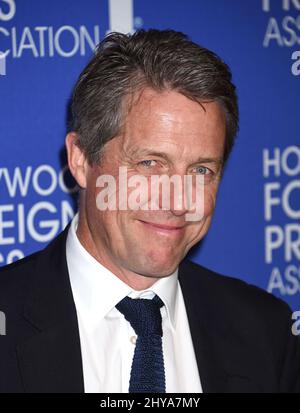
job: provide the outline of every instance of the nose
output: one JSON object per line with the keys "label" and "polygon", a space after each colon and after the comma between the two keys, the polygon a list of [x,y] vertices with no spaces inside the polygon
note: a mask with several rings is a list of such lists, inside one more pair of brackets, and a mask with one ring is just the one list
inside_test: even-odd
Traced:
{"label": "nose", "polygon": [[188,211],[185,200],[185,192],[184,185],[179,186],[181,187],[176,188],[172,185],[170,193],[170,210],[172,214],[179,217],[186,214]]}
{"label": "nose", "polygon": [[191,175],[181,175],[177,174],[172,176],[168,175],[159,181],[162,183],[159,186],[159,192],[156,198],[158,201],[160,210],[168,210],[174,215],[179,217],[194,211],[196,206],[196,202],[200,200],[196,197],[196,177]]}

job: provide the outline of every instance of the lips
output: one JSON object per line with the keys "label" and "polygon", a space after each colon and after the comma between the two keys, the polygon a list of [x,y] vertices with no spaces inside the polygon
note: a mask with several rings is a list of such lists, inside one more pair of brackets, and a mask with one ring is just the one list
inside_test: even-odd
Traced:
{"label": "lips", "polygon": [[155,229],[167,232],[177,232],[183,229],[183,226],[176,225],[178,226],[173,225],[161,224],[149,222],[143,221],[141,220],[139,221],[146,225],[154,228]]}

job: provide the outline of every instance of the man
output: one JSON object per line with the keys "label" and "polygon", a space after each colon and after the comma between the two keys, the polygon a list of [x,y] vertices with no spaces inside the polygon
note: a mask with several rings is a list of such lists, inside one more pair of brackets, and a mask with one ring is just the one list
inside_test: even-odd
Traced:
{"label": "man", "polygon": [[[2,269],[0,273],[0,308],[6,315],[8,333],[0,338],[0,392],[295,392],[300,391],[300,348],[298,339],[291,334],[291,315],[288,306],[274,297],[241,281],[222,276],[184,259],[191,247],[204,237],[208,230],[214,211],[218,189],[224,166],[233,145],[238,125],[237,100],[229,69],[215,54],[193,43],[184,34],[173,31],[148,30],[129,35],[112,33],[102,42],[77,82],[72,99],[72,123],[66,139],[69,167],[80,188],[79,213],[68,227],[44,250]],[[167,208],[163,201],[164,194],[151,192],[152,187],[144,187],[156,176],[191,178],[192,202],[179,202],[189,192],[186,187],[176,193],[174,185],[169,193],[171,202]],[[141,181],[143,189],[136,198],[132,195],[137,188],[128,184]],[[200,219],[186,219],[201,203]],[[102,185],[102,177],[112,178],[112,187]],[[126,172],[126,179],[121,182],[120,170]]]}

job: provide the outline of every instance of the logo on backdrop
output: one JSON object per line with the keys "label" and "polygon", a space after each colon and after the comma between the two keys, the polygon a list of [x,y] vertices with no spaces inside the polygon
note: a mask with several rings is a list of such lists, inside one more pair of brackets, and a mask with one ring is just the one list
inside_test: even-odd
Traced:
{"label": "logo on backdrop", "polygon": [[[72,206],[70,198],[67,199],[66,194],[71,194],[77,192],[78,188],[70,178],[69,168],[66,166],[58,172],[53,166],[44,164],[34,168],[32,166],[22,167],[17,167],[13,170],[6,168],[0,168],[0,179],[1,193],[4,194],[4,199],[8,200],[7,203],[0,205],[0,246],[5,248],[8,252],[4,254],[0,252],[0,265],[7,264],[24,257],[23,247],[27,243],[33,242],[44,243],[48,243],[62,230],[74,216],[74,210]],[[60,200],[53,201],[54,196]]]}
{"label": "logo on backdrop", "polygon": [[[283,149],[277,148],[263,150],[263,176],[265,180],[264,189],[264,208],[265,230],[265,261],[270,267],[270,274],[267,288],[269,292],[278,292],[282,295],[294,295],[300,293],[300,192],[300,146],[290,146]],[[282,267],[275,264],[278,262],[285,262]],[[282,216],[284,219],[285,225],[279,225],[278,222],[282,222]]]}
{"label": "logo on backdrop", "polygon": [[[69,172],[67,167],[59,170],[51,165],[40,165],[36,167],[30,166],[18,166],[13,169],[0,167],[0,179],[1,195],[5,202],[0,204],[0,265],[7,264],[24,257],[26,246],[32,242],[43,243],[48,243],[63,229],[74,215],[74,209],[69,194],[77,191],[73,181],[65,178]],[[77,24],[79,25],[66,24],[59,27],[39,25],[21,27],[14,24],[21,2],[17,0],[0,0],[0,76],[7,74],[7,65],[8,59],[18,59],[29,56],[36,58],[54,58],[59,56],[63,58],[70,58],[76,55],[84,56],[91,53],[100,40],[100,25]],[[107,0],[108,10],[108,20],[106,26],[102,28],[102,34],[117,31],[134,33],[134,26],[142,27],[142,18],[134,18],[134,0]],[[101,1],[97,0],[99,4],[99,15]]]}
{"label": "logo on backdrop", "polygon": [[115,31],[125,33],[134,33],[134,20],[133,15],[134,17],[133,6],[133,0],[109,0],[109,28],[108,32]]}
{"label": "logo on backdrop", "polygon": [[[267,48],[273,45],[280,47],[286,47],[290,48],[300,46],[300,14],[295,15],[296,13],[300,13],[300,0],[262,0],[262,10],[270,16],[268,19],[263,41],[263,46]],[[294,50],[291,55],[291,73],[295,76],[300,76],[300,50]],[[275,17],[269,14],[276,13],[281,14],[283,11],[284,17]]]}
{"label": "logo on backdrop", "polygon": [[[85,56],[95,49],[100,40],[100,29],[99,25],[87,25],[83,24],[77,26],[66,24],[60,27],[46,26],[37,25],[33,27],[29,26],[21,27],[14,26],[10,27],[0,26],[1,49],[0,51],[3,57],[21,58],[30,55],[35,58],[54,57],[59,56],[65,58],[70,58],[76,55]],[[134,23],[141,25],[141,19],[134,20],[133,15],[133,0],[108,0],[109,20],[106,32],[117,31],[128,33],[134,32]],[[18,12],[18,0],[0,0],[0,22],[12,22]],[[3,67],[0,60],[0,75]]]}

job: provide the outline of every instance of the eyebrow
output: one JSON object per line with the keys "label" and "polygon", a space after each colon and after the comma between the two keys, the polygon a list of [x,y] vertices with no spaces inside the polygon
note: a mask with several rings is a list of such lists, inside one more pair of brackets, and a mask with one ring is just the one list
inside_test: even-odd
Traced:
{"label": "eyebrow", "polygon": [[[144,156],[154,156],[163,158],[167,160],[169,160],[169,158],[167,154],[163,152],[156,151],[149,149],[141,149],[143,150],[135,149],[137,150],[133,150],[130,154],[130,156],[137,156],[135,155]],[[223,158],[216,158],[204,157],[200,157],[192,164],[201,163],[208,163],[223,164]]]}
{"label": "eyebrow", "polygon": [[198,162],[207,163],[211,163],[222,164],[223,162],[223,158],[204,158],[200,157],[195,163],[200,163]]}

